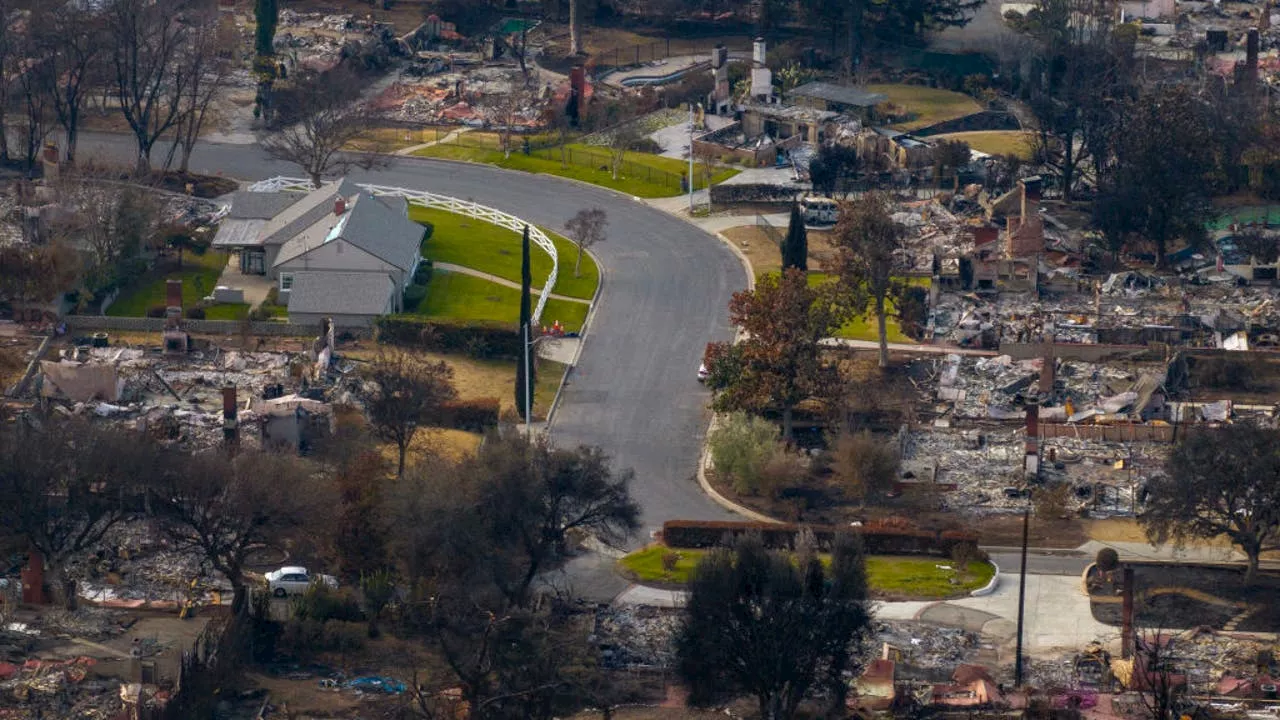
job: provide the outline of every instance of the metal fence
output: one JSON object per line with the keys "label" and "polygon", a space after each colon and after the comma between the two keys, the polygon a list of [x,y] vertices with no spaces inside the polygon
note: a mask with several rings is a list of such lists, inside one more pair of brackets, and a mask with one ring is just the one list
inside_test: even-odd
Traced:
{"label": "metal fence", "polygon": [[[429,208],[447,211],[491,223],[518,233],[528,229],[531,241],[551,257],[552,267],[543,288],[554,288],[558,277],[558,256],[556,247],[549,237],[538,227],[522,219],[499,210],[473,202],[423,191],[369,184],[357,184],[359,188],[374,195],[400,197]],[[252,192],[309,192],[314,189],[308,180],[299,178],[276,177],[256,183],[248,189]],[[532,317],[533,325],[538,324],[551,292],[540,293]]]}

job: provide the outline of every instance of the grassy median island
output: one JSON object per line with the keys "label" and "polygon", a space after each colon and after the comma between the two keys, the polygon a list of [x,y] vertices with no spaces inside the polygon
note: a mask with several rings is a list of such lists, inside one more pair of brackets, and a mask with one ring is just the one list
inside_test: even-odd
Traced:
{"label": "grassy median island", "polygon": [[[989,583],[996,569],[988,562],[971,562],[963,578],[955,569],[955,563],[945,558],[926,556],[867,555],[866,562],[869,587],[874,595],[885,597],[903,597],[933,599],[966,594]],[[633,552],[620,559],[619,566],[625,575],[638,582],[682,585],[687,583],[696,563],[709,551],[694,549],[673,549],[657,544]],[[669,571],[664,568],[664,557],[669,553],[676,553],[674,566]]]}
{"label": "grassy median island", "polygon": [[[516,283],[520,283],[521,263],[521,234],[484,221],[445,211],[411,205],[409,215],[413,221],[429,225],[430,230],[422,245],[422,255],[434,262],[449,263],[466,267]],[[599,269],[591,256],[584,254],[579,278],[573,272],[577,257],[577,246],[562,236],[544,230],[554,243],[559,260],[559,273],[553,293],[588,300],[592,299],[599,284]],[[551,258],[537,246],[530,250],[534,288],[539,288],[551,272]]]}

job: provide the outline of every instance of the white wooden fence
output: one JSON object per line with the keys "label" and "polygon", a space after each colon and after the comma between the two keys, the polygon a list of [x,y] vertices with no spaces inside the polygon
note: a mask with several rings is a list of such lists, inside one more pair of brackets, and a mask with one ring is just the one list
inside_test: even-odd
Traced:
{"label": "white wooden fence", "polygon": [[[558,279],[558,255],[555,245],[547,235],[536,226],[508,213],[476,203],[456,198],[418,190],[369,184],[357,184],[359,188],[374,195],[395,196],[426,207],[455,213],[491,223],[521,234],[527,226],[532,241],[552,259],[552,268],[544,284],[532,314],[532,322],[535,327],[539,324],[545,305]],[[275,177],[250,185],[249,192],[310,192],[315,188],[304,178]]]}

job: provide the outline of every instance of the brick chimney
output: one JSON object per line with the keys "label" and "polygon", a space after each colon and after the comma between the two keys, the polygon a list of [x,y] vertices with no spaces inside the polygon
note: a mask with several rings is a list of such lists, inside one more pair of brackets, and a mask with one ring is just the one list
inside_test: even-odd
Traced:
{"label": "brick chimney", "polygon": [[1025,399],[1026,425],[1024,469],[1025,474],[1029,479],[1039,476],[1038,437],[1038,421],[1039,401],[1037,397],[1032,396]]}
{"label": "brick chimney", "polygon": [[171,279],[166,281],[166,307],[176,307],[181,309],[182,305],[182,280],[175,280]]}
{"label": "brick chimney", "polygon": [[1021,198],[1021,216],[1024,223],[1029,216],[1038,212],[1038,207],[1041,196],[1041,188],[1042,182],[1040,176],[1036,176],[1019,180],[1019,186]]}
{"label": "brick chimney", "polygon": [[998,241],[999,231],[997,227],[990,225],[981,225],[973,228],[972,230],[975,246],[981,246],[990,243]]}
{"label": "brick chimney", "polygon": [[338,196],[334,203],[334,216],[340,216],[344,214],[346,210],[346,204],[345,200],[342,196]]}
{"label": "brick chimney", "polygon": [[585,96],[586,81],[585,68],[579,64],[572,67],[570,74],[570,86],[572,97],[581,101]]}
{"label": "brick chimney", "polygon": [[235,445],[238,441],[238,421],[237,390],[234,385],[227,385],[222,388],[224,427],[224,442],[228,445]]}
{"label": "brick chimney", "polygon": [[1042,357],[1042,365],[1039,378],[1038,389],[1042,395],[1047,395],[1052,393],[1055,380],[1056,360],[1051,352],[1046,352]]}
{"label": "brick chimney", "polygon": [[41,605],[46,603],[44,592],[44,558],[40,552],[32,548],[29,553],[27,563],[22,569],[20,573],[22,584],[22,603],[27,604]]}

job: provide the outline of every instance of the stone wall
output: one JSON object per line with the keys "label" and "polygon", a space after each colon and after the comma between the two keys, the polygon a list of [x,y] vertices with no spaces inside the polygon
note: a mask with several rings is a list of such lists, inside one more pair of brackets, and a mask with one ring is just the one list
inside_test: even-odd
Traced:
{"label": "stone wall", "polygon": [[[261,321],[196,320],[183,320],[183,327],[189,332],[200,334],[239,334],[246,331],[252,335],[306,337],[315,337],[321,333],[320,324],[304,324],[285,322]],[[119,330],[145,332],[162,332],[165,322],[164,318],[143,318],[71,315],[64,318],[69,330],[76,331]],[[372,330],[367,328],[344,328],[339,331],[361,337],[372,337]]]}

